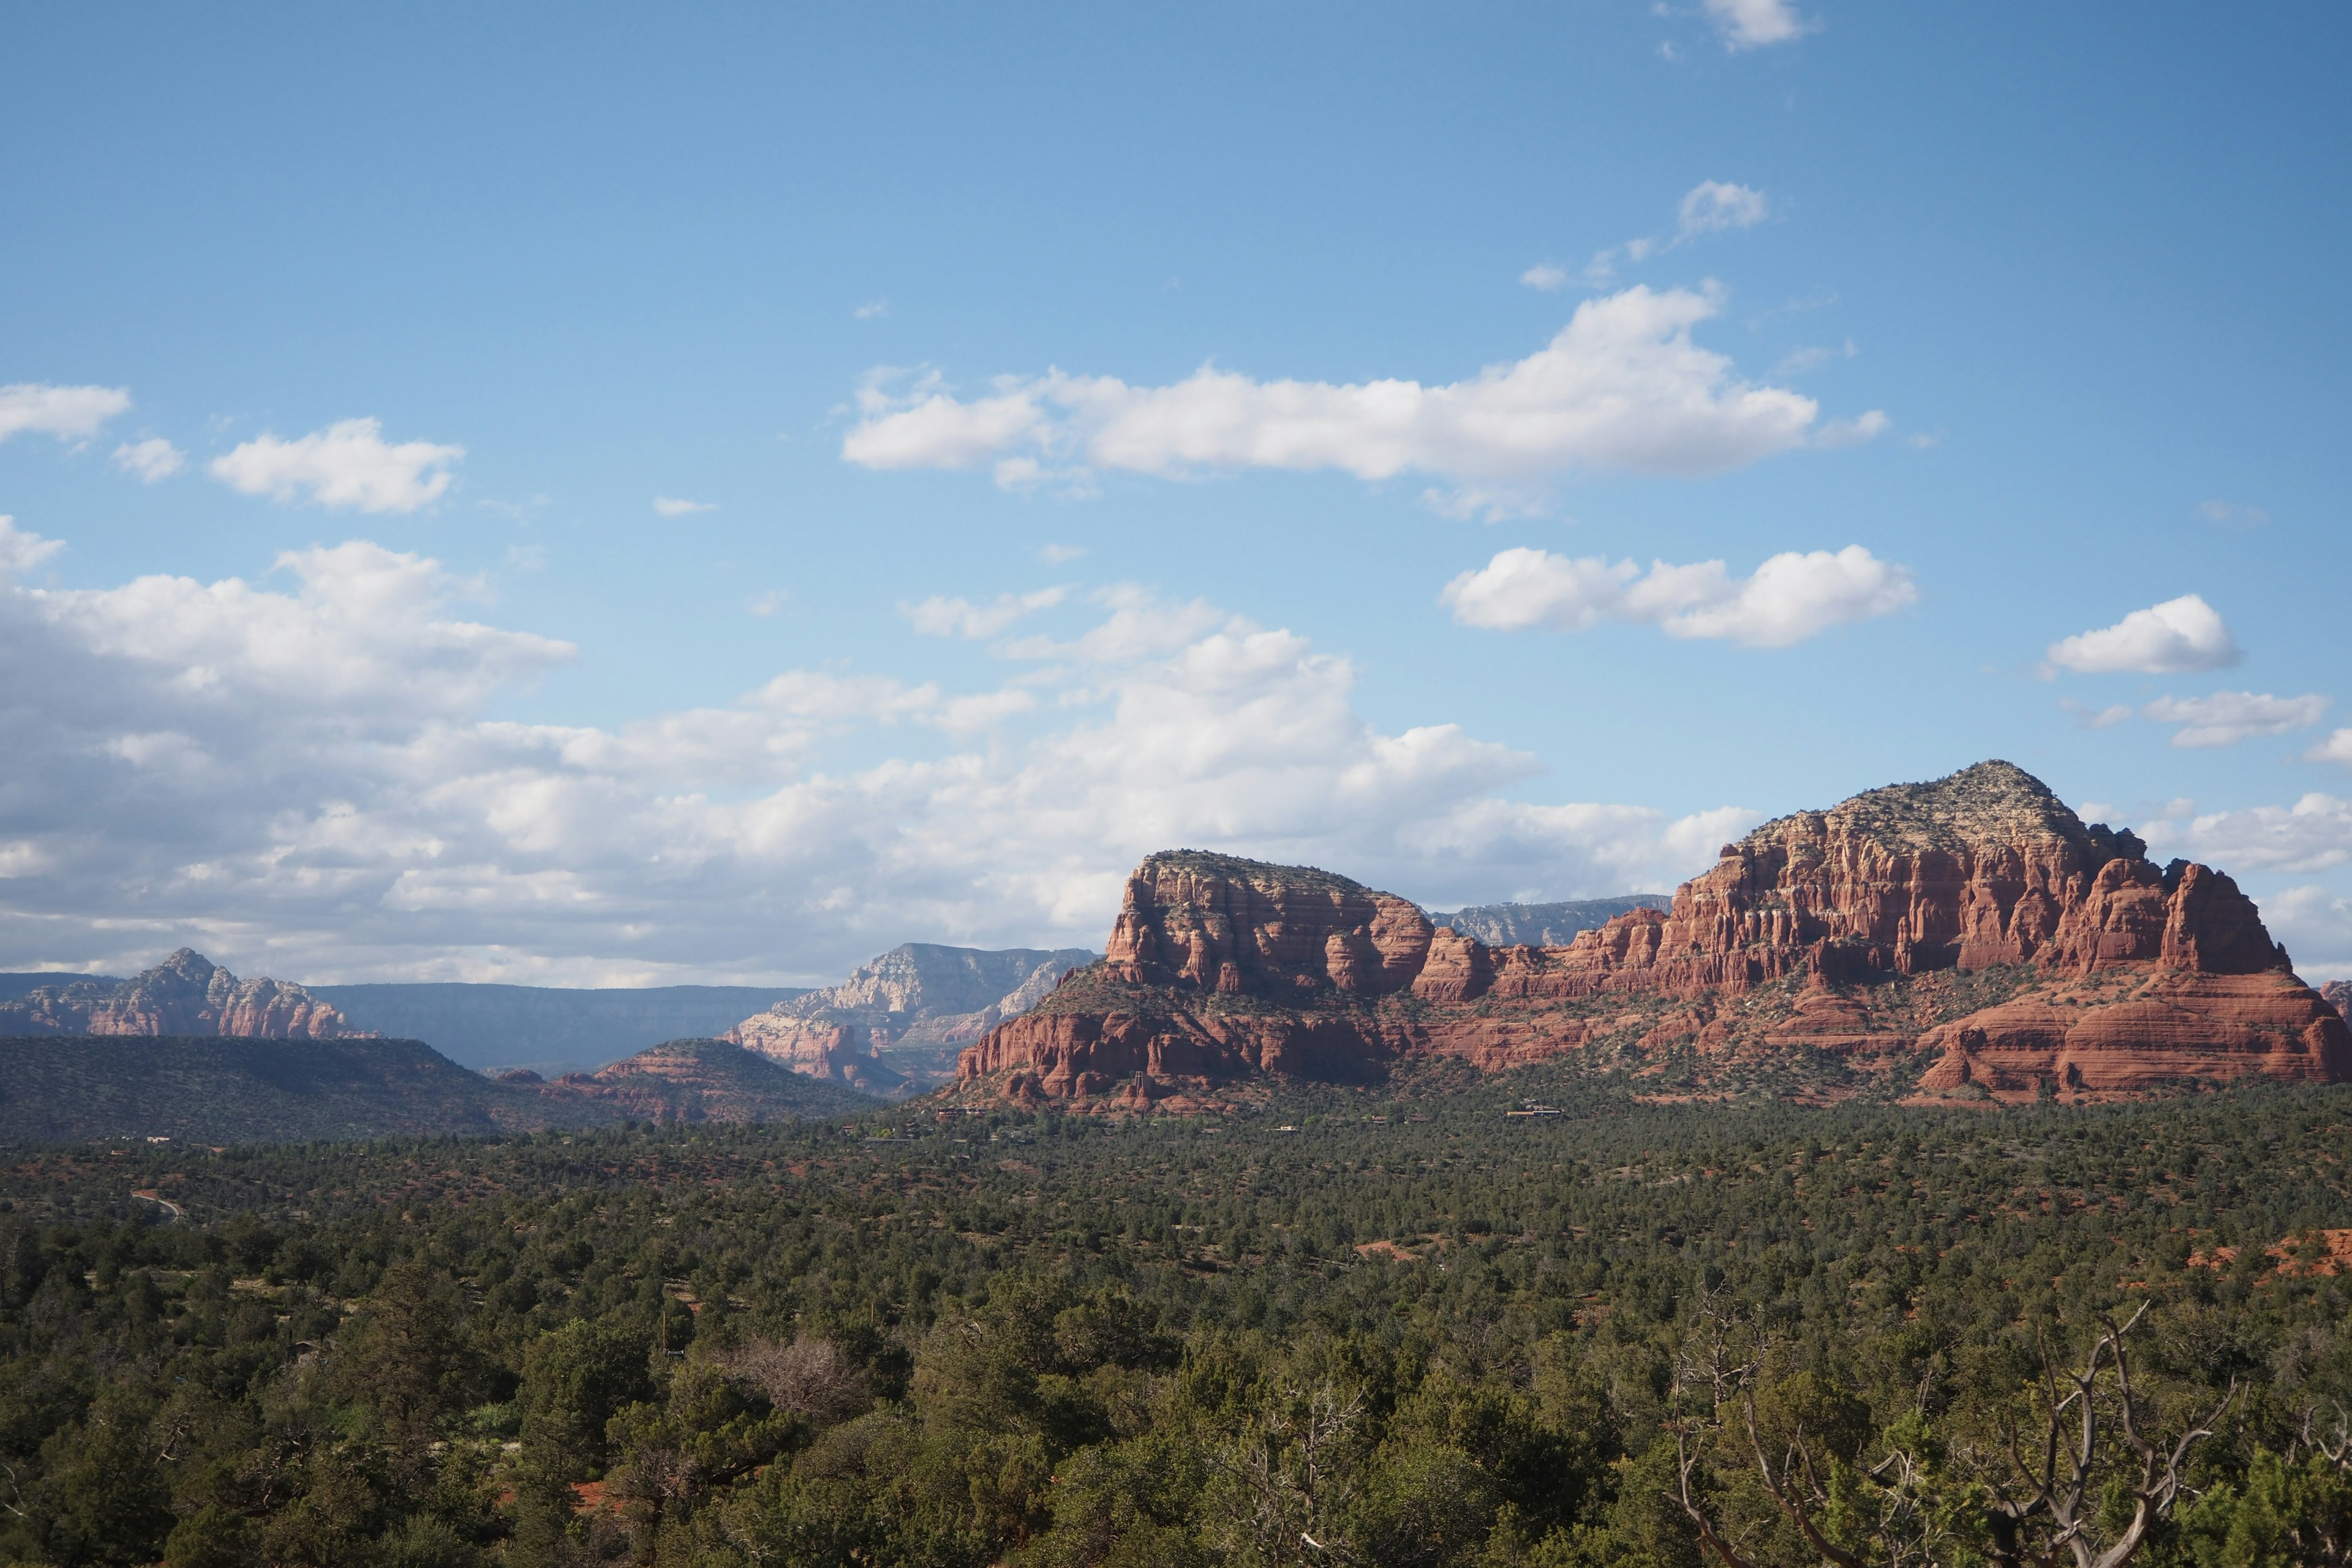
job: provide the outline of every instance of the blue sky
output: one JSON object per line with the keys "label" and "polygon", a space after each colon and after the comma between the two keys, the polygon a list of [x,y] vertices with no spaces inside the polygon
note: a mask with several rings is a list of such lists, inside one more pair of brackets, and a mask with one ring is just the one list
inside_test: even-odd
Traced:
{"label": "blue sky", "polygon": [[2346,630],[2343,80],[2352,23],[2332,10],[1705,4],[1360,7],[705,9],[689,19],[585,8],[19,12],[0,51],[0,549],[12,760],[0,760],[0,964],[125,967],[186,941],[240,969],[306,978],[816,979],[898,940],[1098,943],[1128,865],[1173,842],[1317,861],[1437,905],[1671,886],[1760,817],[1998,755],[2252,888],[2310,976],[2352,973],[2352,635]]}

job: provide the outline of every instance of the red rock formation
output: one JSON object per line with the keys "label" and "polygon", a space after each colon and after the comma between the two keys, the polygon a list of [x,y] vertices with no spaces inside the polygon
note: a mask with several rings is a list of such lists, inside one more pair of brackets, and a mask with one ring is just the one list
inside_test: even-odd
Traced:
{"label": "red rock formation", "polygon": [[1930,784],[1892,786],[1766,825],[1721,852],[1716,868],[1679,889],[1669,910],[1634,910],[1559,948],[1491,948],[1428,921],[1410,902],[1327,873],[1187,851],[1150,857],[1132,878],[1103,963],[1077,973],[1029,1016],[1000,1026],[961,1056],[960,1079],[1026,1096],[1118,1105],[1269,1072],[1360,1079],[1403,1054],[1450,1054],[1486,1068],[1510,1066],[1606,1040],[1645,1052],[1685,1045],[1719,1058],[1801,1047],[1861,1058],[1934,1054],[1921,1087],[1945,1092],[2030,1093],[2042,1087],[2128,1094],[2165,1083],[2258,1077],[2308,1082],[2352,1078],[2352,1032],[2293,972],[2252,904],[2225,875],[2182,861],[2159,870],[2133,835],[2085,824],[2021,769],[1993,761]]}
{"label": "red rock formation", "polygon": [[2348,1020],[2352,1022],[2352,981],[2336,980],[2326,983],[2320,989],[2321,997],[2329,1003]]}
{"label": "red rock formation", "polygon": [[352,1028],[341,1012],[296,984],[263,978],[244,981],[184,947],[167,957],[160,965],[118,984],[82,983],[38,989],[0,1006],[0,1035],[50,1034],[106,1036],[191,1037],[213,1036],[287,1039],[365,1038],[373,1035]]}

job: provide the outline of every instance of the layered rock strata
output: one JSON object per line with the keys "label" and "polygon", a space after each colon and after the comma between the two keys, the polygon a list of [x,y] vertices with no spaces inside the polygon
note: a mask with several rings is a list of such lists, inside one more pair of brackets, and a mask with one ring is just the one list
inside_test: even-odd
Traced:
{"label": "layered rock strata", "polygon": [[184,947],[128,981],[73,983],[35,989],[20,998],[0,1003],[0,1035],[222,1037],[280,1039],[373,1038],[352,1026],[338,1009],[297,984],[264,978],[244,980]]}
{"label": "layered rock strata", "polygon": [[1151,856],[1131,878],[1103,963],[1074,974],[1033,1012],[996,1028],[961,1056],[959,1079],[974,1090],[1118,1109],[1274,1074],[1342,1080],[1376,1077],[1401,1057],[1444,1054],[1497,1068],[1602,1043],[1653,1055],[1685,1049],[1722,1064],[1811,1050],[1895,1069],[1925,1062],[1923,1091],[2014,1096],[2051,1090],[2130,1094],[2168,1084],[2259,1077],[2306,1082],[2352,1078],[2352,1037],[2343,1018],[2297,979],[2250,900],[2221,872],[2182,861],[2158,868],[2133,835],[2084,823],[2039,781],[2008,763],[1987,762],[1932,784],[1892,786],[1769,823],[1721,851],[1716,867],[1679,889],[1668,910],[1635,909],[1560,946],[1493,946],[1432,921],[1409,901],[1324,872],[1188,851]]}

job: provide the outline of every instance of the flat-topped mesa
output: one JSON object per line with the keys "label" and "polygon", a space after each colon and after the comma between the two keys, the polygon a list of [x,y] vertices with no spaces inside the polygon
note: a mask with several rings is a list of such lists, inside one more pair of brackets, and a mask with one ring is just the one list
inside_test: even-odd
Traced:
{"label": "flat-topped mesa", "polygon": [[175,1037],[223,1037],[284,1039],[370,1038],[368,1032],[355,1029],[337,1008],[296,984],[261,977],[243,981],[190,949],[182,948],[152,968],[119,984],[75,983],[36,990],[0,1006],[0,1034]]}
{"label": "flat-topped mesa", "polygon": [[2054,973],[2080,975],[2130,963],[2225,974],[2288,970],[2288,960],[2263,928],[2257,910],[2225,875],[2183,861],[2159,871],[2134,834],[2084,823],[2041,783],[2011,763],[1982,763],[1938,782],[1874,789],[1825,812],[1800,812],[1766,824],[1722,851],[1716,868],[1683,887],[1666,913],[1635,910],[1558,949],[1498,963],[1493,989],[1501,995],[1578,997],[1609,990],[1739,991],[1801,973],[1832,983],[2032,962]]}
{"label": "flat-topped mesa", "polygon": [[1283,999],[1322,990],[1373,997],[1411,988],[1429,952],[1433,927],[1416,904],[1313,868],[1286,867],[1202,851],[1180,850],[1150,855],[1129,879],[1121,910],[1106,948],[1105,974],[1130,984],[1182,986]]}

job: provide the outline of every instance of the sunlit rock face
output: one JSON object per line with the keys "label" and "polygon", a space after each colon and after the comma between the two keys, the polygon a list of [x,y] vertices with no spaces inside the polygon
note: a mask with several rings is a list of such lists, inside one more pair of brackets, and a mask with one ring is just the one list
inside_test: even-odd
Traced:
{"label": "sunlit rock face", "polygon": [[1445,1055],[1499,1068],[1604,1043],[1622,1052],[1691,1050],[1722,1064],[1805,1046],[1895,1069],[1908,1057],[1923,1093],[2124,1092],[2251,1077],[2326,1082],[2352,1076],[2352,1036],[2340,1014],[2298,979],[2253,905],[2223,873],[2183,861],[2158,868],[2134,835],[2084,822],[2023,769],[1995,760],[1929,784],[1890,786],[1767,824],[1721,851],[1715,868],[1679,889],[1669,909],[1633,909],[1560,946],[1494,946],[1432,922],[1411,902],[1327,872],[1185,850],[1150,856],[1132,875],[1102,963],[1076,973],[1027,1015],[994,1028],[961,1056],[959,1079],[975,1091],[1119,1110],[1181,1101],[1265,1074],[1364,1081],[1407,1055]]}

